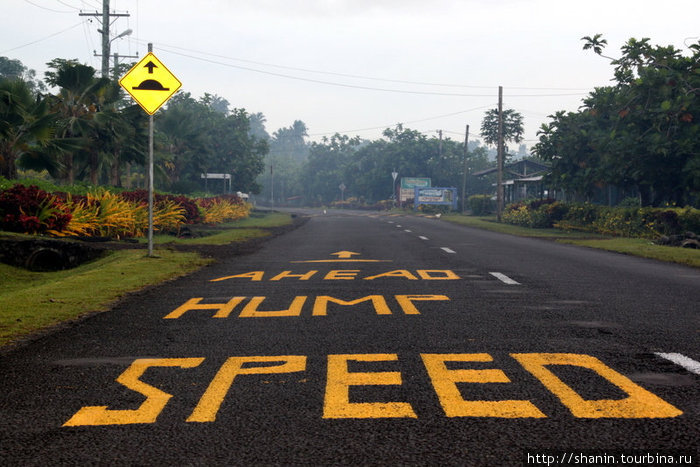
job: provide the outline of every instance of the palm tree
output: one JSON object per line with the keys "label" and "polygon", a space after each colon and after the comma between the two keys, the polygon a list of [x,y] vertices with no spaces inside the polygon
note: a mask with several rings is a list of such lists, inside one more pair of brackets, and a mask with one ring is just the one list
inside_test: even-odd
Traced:
{"label": "palm tree", "polygon": [[[51,114],[45,100],[32,94],[30,86],[22,80],[18,79],[12,80],[5,79],[0,81],[0,175],[11,179],[17,176],[17,162],[21,157],[29,160],[36,158],[45,159],[46,150],[53,137],[55,115]],[[47,164],[51,160],[46,158]]]}
{"label": "palm tree", "polygon": [[167,177],[170,184],[181,182],[181,175],[185,172],[198,173],[206,170],[210,149],[207,134],[207,109],[189,96],[188,92],[174,97],[166,110],[158,115],[156,149],[158,153],[159,163]]}
{"label": "palm tree", "polygon": [[76,157],[84,159],[92,184],[98,184],[99,160],[104,139],[108,137],[108,132],[104,128],[114,116],[106,112],[118,101],[119,95],[115,84],[108,79],[95,77],[96,70],[90,66],[78,64],[71,61],[53,61],[52,66],[57,68],[57,72],[47,73],[47,82],[61,88],[58,94],[52,97],[52,108],[59,116],[59,135],[68,138],[81,138],[82,150],[65,152],[62,158],[62,178],[70,184],[74,182],[78,167]]}

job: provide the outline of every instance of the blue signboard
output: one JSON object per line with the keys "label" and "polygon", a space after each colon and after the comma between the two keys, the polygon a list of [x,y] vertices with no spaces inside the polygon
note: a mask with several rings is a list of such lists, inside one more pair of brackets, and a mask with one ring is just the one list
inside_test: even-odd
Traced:
{"label": "blue signboard", "polygon": [[446,205],[451,206],[452,209],[457,209],[457,188],[435,187],[426,188],[416,187],[414,189],[414,208],[417,209],[419,205],[423,204],[434,205]]}

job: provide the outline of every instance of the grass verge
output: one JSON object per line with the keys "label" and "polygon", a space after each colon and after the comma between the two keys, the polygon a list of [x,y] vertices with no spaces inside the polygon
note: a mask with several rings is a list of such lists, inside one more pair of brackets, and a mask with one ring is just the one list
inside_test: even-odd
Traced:
{"label": "grass verge", "polygon": [[[207,236],[192,238],[178,238],[171,235],[154,235],[153,240],[154,244],[159,245],[177,244],[200,245],[223,245],[234,242],[241,242],[255,238],[268,236],[269,232],[261,229],[247,228],[236,228],[238,229],[224,230]],[[147,239],[141,237],[138,242],[142,243],[147,243]]]}
{"label": "grass verge", "polygon": [[[147,258],[144,250],[116,250],[105,257],[69,270],[54,272],[34,272],[0,263],[0,347],[18,339],[64,321],[69,321],[88,313],[108,310],[114,301],[125,294],[189,273],[210,262],[195,253],[171,251],[165,248],[159,248],[156,253],[158,258]],[[198,245],[221,245],[264,237],[271,234],[264,229],[292,224],[292,216],[282,213],[262,213],[243,220],[217,226],[212,235],[190,239],[179,239],[165,235],[154,235],[154,243],[166,244],[171,243]],[[21,238],[31,238],[22,234]]]}
{"label": "grass verge", "polygon": [[450,214],[442,217],[442,219],[459,224],[517,236],[551,239],[563,243],[601,249],[614,252],[679,264],[700,268],[700,250],[656,245],[652,243],[648,239],[613,237],[587,232],[565,231],[553,228],[543,229],[529,228],[496,222],[496,216],[484,217],[466,216]]}
{"label": "grass verge", "polygon": [[527,237],[562,239],[589,239],[594,238],[603,239],[608,237],[593,233],[586,232],[566,231],[550,228],[531,228],[496,222],[496,216],[482,217],[457,215],[451,214],[440,217],[442,219],[451,222],[472,227],[508,234]]}
{"label": "grass verge", "polygon": [[558,242],[601,249],[631,255],[652,259],[681,264],[690,266],[700,268],[700,250],[693,249],[655,245],[646,239],[634,238],[611,238],[607,239],[591,240],[578,239],[559,239]]}
{"label": "grass verge", "polygon": [[182,253],[164,250],[158,250],[158,258],[145,257],[143,250],[123,250],[113,252],[106,257],[70,270],[54,272],[33,272],[4,264],[0,264],[0,335],[0,346],[16,339],[60,322],[74,319],[88,312],[105,311],[113,301],[127,293],[183,275],[199,268],[208,262],[195,253]]}

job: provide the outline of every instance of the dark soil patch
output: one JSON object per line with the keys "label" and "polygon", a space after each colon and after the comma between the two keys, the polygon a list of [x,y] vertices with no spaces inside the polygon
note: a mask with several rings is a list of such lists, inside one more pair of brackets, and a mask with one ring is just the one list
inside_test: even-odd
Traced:
{"label": "dark soil patch", "polygon": [[[73,268],[103,256],[107,251],[121,249],[147,249],[147,244],[130,241],[115,241],[107,238],[63,239],[55,239],[40,237],[35,238],[24,235],[0,237],[0,262],[36,271],[55,271]],[[295,229],[308,221],[308,217],[293,216],[292,223],[284,226],[258,228],[269,233],[267,236],[224,245],[205,245],[169,244],[164,247],[173,250],[199,253],[202,257],[213,258],[249,254],[258,250],[268,240]],[[223,229],[217,227],[197,227],[197,236],[206,236],[207,232],[215,233]]]}

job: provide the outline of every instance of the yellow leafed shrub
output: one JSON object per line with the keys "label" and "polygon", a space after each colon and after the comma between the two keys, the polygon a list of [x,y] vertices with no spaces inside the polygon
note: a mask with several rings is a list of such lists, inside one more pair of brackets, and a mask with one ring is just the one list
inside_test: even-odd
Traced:
{"label": "yellow leafed shrub", "polygon": [[181,205],[171,200],[167,200],[157,203],[154,207],[153,220],[154,226],[154,230],[169,231],[177,231],[180,227],[186,223],[185,210]]}
{"label": "yellow leafed shrub", "polygon": [[247,217],[249,215],[250,205],[242,202],[235,202],[225,199],[216,198],[212,199],[199,200],[198,205],[200,209],[204,223],[211,224],[221,223],[235,220]]}

